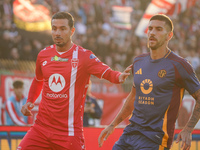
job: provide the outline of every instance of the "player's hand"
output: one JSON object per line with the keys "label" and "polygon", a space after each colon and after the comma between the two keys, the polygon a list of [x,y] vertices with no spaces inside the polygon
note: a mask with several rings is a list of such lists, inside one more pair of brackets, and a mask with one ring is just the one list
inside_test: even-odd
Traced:
{"label": "player's hand", "polygon": [[21,111],[24,116],[32,116],[31,110],[34,108],[34,104],[30,102],[29,102],[24,105],[22,107]]}
{"label": "player's hand", "polygon": [[189,131],[185,129],[183,129],[178,135],[176,140],[176,144],[177,143],[182,139],[181,149],[184,150],[189,150],[191,146],[192,137],[192,133]]}
{"label": "player's hand", "polygon": [[120,83],[124,83],[126,79],[130,74],[131,73],[129,73],[132,68],[132,65],[129,66],[123,71],[119,77],[119,81]]}
{"label": "player's hand", "polygon": [[102,147],[104,141],[107,140],[108,136],[113,133],[114,129],[114,126],[112,125],[110,125],[104,129],[101,133],[98,139],[99,148],[100,147]]}

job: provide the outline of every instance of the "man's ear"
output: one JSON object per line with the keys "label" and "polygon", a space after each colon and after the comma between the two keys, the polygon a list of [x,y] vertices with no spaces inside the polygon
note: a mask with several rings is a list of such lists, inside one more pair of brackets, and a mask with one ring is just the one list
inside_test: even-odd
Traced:
{"label": "man's ear", "polygon": [[168,32],[168,38],[167,39],[168,41],[171,40],[172,36],[173,38],[173,34],[172,30],[169,34]]}
{"label": "man's ear", "polygon": [[74,34],[75,30],[74,26],[71,30],[71,36]]}

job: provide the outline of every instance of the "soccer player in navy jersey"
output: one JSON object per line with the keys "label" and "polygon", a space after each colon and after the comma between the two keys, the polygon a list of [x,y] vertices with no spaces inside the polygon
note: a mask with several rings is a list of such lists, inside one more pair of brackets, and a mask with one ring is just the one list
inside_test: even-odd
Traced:
{"label": "soccer player in navy jersey", "polygon": [[19,145],[17,150],[85,150],[83,134],[83,118],[85,99],[89,81],[91,75],[94,75],[99,78],[103,78],[113,83],[122,83],[130,74],[131,66],[127,67],[124,72],[113,71],[108,66],[104,64],[89,50],[87,50],[73,43],[71,39],[75,31],[73,17],[68,12],[59,12],[54,14],[51,21],[52,31],[52,37],[55,44],[45,48],[38,55],[36,63],[36,74],[31,85],[28,97],[26,104],[22,107],[21,112],[26,116],[31,116],[31,110],[34,106],[34,102],[42,91],[42,98],[39,107],[39,111],[35,121],[35,123],[27,133]]}
{"label": "soccer player in navy jersey", "polygon": [[173,23],[168,16],[160,14],[152,16],[149,22],[147,35],[148,41],[148,46],[150,50],[150,53],[140,55],[134,59],[132,70],[134,78],[132,89],[125,102],[122,108],[116,117],[111,123],[111,124],[102,131],[98,140],[100,148],[103,143],[114,130],[114,129],[119,123],[132,114],[130,120],[130,124],[126,126],[122,135],[113,147],[113,150],[169,150],[173,141],[174,135],[175,123],[184,93],[185,88],[193,97],[196,101],[192,116],[177,138],[178,143],[182,138],[182,142],[181,146],[183,150],[188,150],[191,145],[191,134],[200,116],[200,84],[192,67],[186,60],[172,52],[168,47],[168,43],[173,35]]}

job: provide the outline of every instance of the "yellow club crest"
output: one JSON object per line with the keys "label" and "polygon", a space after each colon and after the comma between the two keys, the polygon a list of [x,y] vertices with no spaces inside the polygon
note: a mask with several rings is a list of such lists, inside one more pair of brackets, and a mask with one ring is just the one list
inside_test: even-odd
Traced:
{"label": "yellow club crest", "polygon": [[158,72],[158,77],[162,78],[165,77],[167,72],[165,72],[167,71],[163,69]]}

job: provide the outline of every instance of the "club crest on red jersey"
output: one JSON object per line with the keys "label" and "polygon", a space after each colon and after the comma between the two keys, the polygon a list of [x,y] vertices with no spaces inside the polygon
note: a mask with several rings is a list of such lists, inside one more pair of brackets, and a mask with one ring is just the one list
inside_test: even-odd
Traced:
{"label": "club crest on red jersey", "polygon": [[71,64],[73,68],[76,68],[78,65],[79,59],[75,58],[74,57],[71,61]]}

